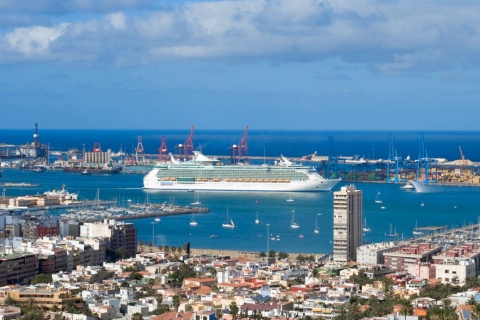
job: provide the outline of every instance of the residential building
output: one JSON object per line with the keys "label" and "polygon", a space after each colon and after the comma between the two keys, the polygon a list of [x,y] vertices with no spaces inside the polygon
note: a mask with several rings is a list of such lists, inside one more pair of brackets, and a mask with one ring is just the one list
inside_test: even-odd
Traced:
{"label": "residential building", "polygon": [[341,264],[345,264],[350,261],[356,261],[356,254],[357,248],[361,245],[362,235],[362,191],[355,188],[354,185],[342,187],[340,191],[334,192],[334,200],[333,239],[333,259],[335,263]]}
{"label": "residential building", "polygon": [[440,253],[443,247],[439,246],[436,246],[430,243],[421,243],[419,244],[413,244],[402,247],[396,251],[392,252],[388,252],[384,253],[384,257],[385,263],[390,269],[397,271],[402,271],[407,270],[409,265],[418,265],[419,263],[423,263],[432,262],[433,256]]}
{"label": "residential building", "polygon": [[29,282],[34,276],[38,274],[38,254],[28,253],[16,253],[11,250],[7,251],[0,258],[0,286],[10,285],[15,284],[20,284]]}

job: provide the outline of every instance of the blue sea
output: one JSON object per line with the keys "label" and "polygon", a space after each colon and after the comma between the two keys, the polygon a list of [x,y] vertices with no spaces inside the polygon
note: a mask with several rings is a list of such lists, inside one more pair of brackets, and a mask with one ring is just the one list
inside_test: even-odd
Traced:
{"label": "blue sea", "polygon": [[[197,192],[203,207],[210,208],[210,213],[195,216],[199,226],[189,226],[190,215],[163,217],[160,223],[152,224],[153,219],[133,220],[139,231],[138,240],[153,241],[158,245],[180,246],[190,241],[193,248],[231,249],[249,251],[266,251],[270,249],[295,253],[327,253],[332,251],[333,221],[333,193],[292,193],[295,202],[287,202],[288,194],[276,193],[209,193]],[[372,231],[364,235],[364,242],[379,242],[389,240],[383,235],[392,229],[405,238],[411,238],[413,227],[438,226],[458,227],[477,222],[480,210],[479,196],[480,188],[451,187],[440,193],[428,193],[424,194],[401,190],[399,184],[365,183],[355,183],[356,188],[363,191],[363,215]],[[333,136],[336,154],[363,156],[367,158],[388,158],[388,132],[305,132],[265,131],[257,132],[250,130],[248,139],[249,155],[257,156],[276,156],[280,154],[295,157],[313,153],[328,154],[328,137]],[[128,199],[141,203],[146,202],[147,192],[142,189],[142,176],[128,174],[97,176],[48,171],[42,173],[5,169],[0,182],[29,182],[40,186],[25,188],[7,188],[5,192],[7,196],[34,194],[60,188],[64,183],[70,192],[79,192],[80,198],[93,199],[99,189],[101,199],[110,200],[115,199],[124,204]],[[40,130],[41,143],[49,144],[52,150],[66,150],[70,148],[91,149],[95,142],[100,142],[103,149],[119,150],[121,146],[128,151],[137,146],[137,136],[143,136],[143,145],[147,153],[156,153],[162,136],[166,137],[168,148],[185,141],[190,131],[90,131]],[[425,132],[424,137],[429,156],[456,159],[460,158],[458,146],[461,146],[465,157],[473,161],[480,161],[480,135],[476,132]],[[229,146],[240,141],[244,131],[195,131],[194,144],[201,147],[205,154],[228,155]],[[195,193],[183,192],[156,192],[148,191],[148,201],[158,203],[169,202],[178,205],[188,205],[194,201]],[[395,141],[399,155],[410,155],[414,160],[418,152],[418,133],[410,132],[395,133]],[[31,142],[31,132],[27,130],[8,131],[0,129],[0,142],[13,144]],[[237,226],[232,230],[220,227],[226,218],[227,210]],[[297,229],[290,229],[291,213],[295,208],[295,221],[301,226]],[[378,191],[384,203],[378,205],[374,200]],[[318,234],[314,233],[316,219],[320,230]],[[254,224],[257,212],[261,223]],[[342,182],[334,190],[346,184]],[[218,238],[209,238],[214,233]],[[279,240],[267,240],[272,237]]]}

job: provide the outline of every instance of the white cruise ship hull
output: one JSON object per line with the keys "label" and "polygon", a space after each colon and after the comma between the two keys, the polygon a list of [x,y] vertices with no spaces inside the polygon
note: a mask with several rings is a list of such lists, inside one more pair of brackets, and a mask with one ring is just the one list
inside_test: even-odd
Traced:
{"label": "white cruise ship hull", "polygon": [[218,181],[198,181],[186,183],[187,182],[167,181],[159,180],[156,176],[156,168],[144,177],[144,189],[163,190],[204,191],[236,191],[259,192],[324,192],[329,191],[339,183],[341,179],[326,179],[297,181],[283,182],[228,182],[224,180]]}
{"label": "white cruise ship hull", "polygon": [[416,192],[423,193],[433,193],[448,192],[452,190],[452,188],[462,188],[469,187],[476,188],[480,187],[480,186],[472,184],[451,184],[439,183],[433,182],[425,183],[425,181],[414,180],[410,180],[409,183],[414,186]]}

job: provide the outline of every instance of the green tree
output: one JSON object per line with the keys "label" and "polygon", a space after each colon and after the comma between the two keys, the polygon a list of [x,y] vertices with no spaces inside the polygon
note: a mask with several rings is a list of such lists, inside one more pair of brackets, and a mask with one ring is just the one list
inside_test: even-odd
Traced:
{"label": "green tree", "polygon": [[141,313],[134,313],[132,316],[132,320],[143,320],[143,317]]}
{"label": "green tree", "polygon": [[271,249],[268,253],[268,258],[271,259],[275,259],[276,255],[276,251],[272,249],[272,251]]}
{"label": "green tree", "polygon": [[170,251],[173,253],[171,254],[175,254],[177,248],[175,247],[177,246],[171,246]]}
{"label": "green tree", "polygon": [[232,316],[232,319],[235,320],[237,319],[237,317],[239,309],[236,303],[237,302],[231,302],[230,306],[229,307],[229,312]]}
{"label": "green tree", "polygon": [[143,240],[140,240],[139,243],[141,252],[142,251],[144,250],[144,246],[145,244]]}
{"label": "green tree", "polygon": [[37,309],[38,310],[33,310],[28,312],[22,316],[21,315],[20,320],[43,320],[44,318],[44,311]]}
{"label": "green tree", "polygon": [[163,301],[163,296],[160,294],[155,294],[154,297],[156,301],[157,305],[157,307],[158,309],[161,305]]}
{"label": "green tree", "polygon": [[143,277],[140,273],[136,272],[132,272],[129,276],[129,280],[139,280],[143,279]]}
{"label": "green tree", "polygon": [[279,252],[278,252],[277,256],[279,260],[285,260],[289,258],[289,254],[285,252],[281,251]]}
{"label": "green tree", "polygon": [[31,284],[34,285],[42,283],[52,283],[52,275],[50,274],[42,274],[44,273],[36,275],[31,281]]}
{"label": "green tree", "polygon": [[266,253],[262,251],[263,252],[259,252],[258,255],[259,258],[265,258],[266,257]]}
{"label": "green tree", "polygon": [[174,308],[175,311],[178,311],[178,307],[180,306],[180,297],[178,295],[174,295],[172,298],[172,304]]}
{"label": "green tree", "polygon": [[412,315],[413,313],[413,307],[410,300],[406,299],[402,299],[401,301],[401,305],[400,314],[403,315],[405,320],[408,315]]}
{"label": "green tree", "polygon": [[164,248],[163,245],[158,245],[158,249],[161,253],[162,252]]}

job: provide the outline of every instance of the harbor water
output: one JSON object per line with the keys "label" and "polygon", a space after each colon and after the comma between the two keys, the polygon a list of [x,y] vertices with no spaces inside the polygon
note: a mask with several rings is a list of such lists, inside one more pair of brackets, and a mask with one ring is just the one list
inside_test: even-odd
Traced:
{"label": "harbor water", "polygon": [[[63,185],[71,192],[79,193],[79,198],[93,200],[98,193],[101,200],[115,200],[121,205],[132,203],[172,203],[176,205],[189,205],[198,199],[201,205],[210,209],[210,213],[195,215],[198,226],[190,226],[191,215],[185,215],[162,217],[158,223],[153,218],[132,220],[138,229],[138,241],[142,240],[146,243],[153,241],[155,245],[181,246],[189,242],[197,248],[226,249],[248,251],[266,251],[270,249],[292,253],[327,253],[332,251],[333,225],[333,193],[293,193],[177,192],[146,191],[142,189],[142,175],[128,174],[106,175],[85,175],[52,171],[38,172],[10,169],[4,169],[0,183],[13,182],[33,183],[34,187],[4,187],[6,196],[32,195],[55,189],[60,189]],[[356,188],[363,191],[363,215],[372,231],[364,234],[364,242],[379,242],[393,240],[385,237],[385,233],[396,230],[400,237],[411,238],[414,227],[439,226],[459,227],[478,222],[480,204],[478,200],[480,188],[464,187],[450,187],[440,193],[420,193],[402,190],[399,184],[369,183],[355,183]],[[227,210],[236,227],[232,229],[221,227],[226,220]],[[296,229],[291,228],[292,210],[295,210],[295,221],[300,227]],[[382,203],[376,203],[375,198],[379,191]],[[349,183],[342,182],[333,189],[338,191],[341,186]],[[317,221],[319,233],[313,233]],[[257,212],[260,223],[255,223]],[[286,201],[290,196],[294,201]]]}

